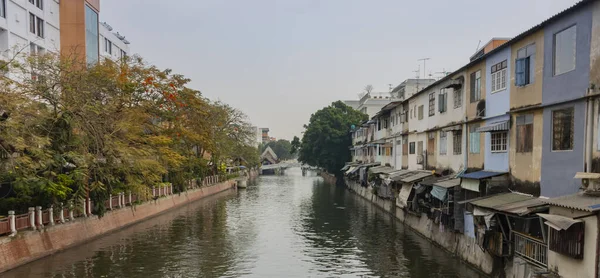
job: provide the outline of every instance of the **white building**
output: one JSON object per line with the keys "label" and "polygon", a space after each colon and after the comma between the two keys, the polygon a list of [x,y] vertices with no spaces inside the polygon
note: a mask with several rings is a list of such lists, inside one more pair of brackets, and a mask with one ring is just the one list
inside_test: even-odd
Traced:
{"label": "white building", "polygon": [[122,35],[117,32],[114,32],[112,26],[111,26],[105,22],[99,23],[99,42],[100,56],[106,58],[110,59],[115,61],[123,58],[129,55],[129,46],[130,42]]}
{"label": "white building", "polygon": [[60,13],[59,1],[51,0],[0,0],[0,45],[1,59],[8,61],[21,54],[31,54],[42,53],[46,51],[59,52],[60,48]]}
{"label": "white building", "polygon": [[401,83],[396,87],[392,91],[392,97],[396,99],[404,100],[409,98],[416,93],[432,84],[437,80],[434,79],[407,79]]}

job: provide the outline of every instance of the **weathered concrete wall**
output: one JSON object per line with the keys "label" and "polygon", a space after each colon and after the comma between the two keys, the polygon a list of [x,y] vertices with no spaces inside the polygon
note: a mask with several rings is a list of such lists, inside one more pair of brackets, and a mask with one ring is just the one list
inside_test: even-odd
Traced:
{"label": "weathered concrete wall", "polygon": [[195,201],[204,197],[234,188],[234,181],[228,181],[211,186],[192,190],[176,195],[172,195],[139,205],[107,212],[101,219],[96,216],[85,218],[77,218],[73,221],[58,225],[45,227],[42,231],[21,231],[14,237],[6,237],[0,238],[0,273],[15,267],[76,245],[81,244],[94,238],[157,215],[170,209]]}
{"label": "weathered concrete wall", "polygon": [[395,216],[395,217],[406,225],[443,248],[487,274],[492,274],[493,268],[493,257],[489,254],[485,253],[476,243],[475,239],[471,238],[459,233],[455,233],[451,230],[440,230],[439,225],[428,219],[424,213],[420,216],[407,213],[390,200],[382,199],[372,194],[371,188],[361,187],[358,183],[351,182],[347,182],[347,186],[354,192],[360,196],[370,201],[379,207]]}

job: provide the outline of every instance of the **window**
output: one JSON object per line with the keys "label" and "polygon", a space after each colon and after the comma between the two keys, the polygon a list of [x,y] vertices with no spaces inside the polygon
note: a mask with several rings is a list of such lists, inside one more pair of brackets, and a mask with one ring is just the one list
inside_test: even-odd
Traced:
{"label": "window", "polygon": [[480,133],[476,131],[480,126],[480,124],[474,124],[469,127],[469,153],[474,154],[479,154],[480,152]]}
{"label": "window", "polygon": [[523,153],[532,152],[533,144],[533,114],[527,114],[525,115],[521,115],[516,117],[516,138],[517,142],[516,151],[518,153]]}
{"label": "window", "polygon": [[423,119],[424,115],[424,105],[420,105],[422,106],[419,106],[418,111],[418,119],[421,120]]}
{"label": "window", "polygon": [[446,94],[445,90],[441,90],[439,95],[438,102],[438,109],[440,113],[446,112],[447,108],[447,92]]}
{"label": "window", "polygon": [[429,96],[429,116],[434,116],[435,114],[435,93],[430,93]]}
{"label": "window", "polygon": [[127,57],[127,53],[123,50],[120,50],[120,57],[121,59],[125,59]]}
{"label": "window", "polygon": [[6,18],[6,0],[0,0],[0,17]]}
{"label": "window", "polygon": [[43,0],[29,0],[29,4],[30,3],[34,5],[38,8],[43,10]]}
{"label": "window", "polygon": [[579,222],[575,223],[565,230],[557,230],[553,228],[548,229],[550,230],[548,239],[549,243],[549,250],[577,259],[583,259],[584,253],[584,248],[585,222]]}
{"label": "window", "polygon": [[33,43],[30,43],[30,55],[39,55],[44,53],[44,48]]}
{"label": "window", "polygon": [[491,69],[491,93],[497,92],[506,89],[507,78],[506,73],[507,75],[507,60],[505,60],[501,62],[492,66]]}
{"label": "window", "polygon": [[462,153],[462,132],[460,131],[454,131],[453,134],[453,154],[457,155]]}
{"label": "window", "polygon": [[99,57],[99,45],[98,22],[98,16],[97,12],[87,5],[85,5],[85,28],[86,32],[85,36],[86,44],[86,60],[88,64],[93,64],[97,62]]}
{"label": "window", "polygon": [[470,88],[471,92],[470,93],[470,102],[475,102],[480,100],[481,98],[481,71],[479,71],[471,73],[470,78]]}
{"label": "window", "polygon": [[490,145],[491,152],[507,152],[508,134],[507,132],[492,132],[491,135],[491,147]]}
{"label": "window", "polygon": [[533,83],[533,78],[532,71],[534,68],[534,63],[536,48],[536,44],[530,44],[530,45],[523,47],[517,51],[517,59],[515,65],[515,86],[525,86],[529,84]]}
{"label": "window", "polygon": [[415,142],[410,142],[409,145],[409,154],[415,154]]}
{"label": "window", "polygon": [[454,108],[458,108],[462,106],[462,89],[455,89],[453,93],[454,103]]}
{"label": "window", "polygon": [[552,149],[553,151],[572,150],[573,148],[574,126],[574,108],[568,108],[566,109],[554,110],[552,113],[552,124],[553,140]]}
{"label": "window", "polygon": [[112,56],[112,43],[109,39],[105,38],[104,41],[104,48],[105,52],[111,54]]}
{"label": "window", "polygon": [[44,21],[40,18],[31,13],[30,14],[30,32],[36,34],[38,37],[43,38],[44,38]]}
{"label": "window", "polygon": [[576,24],[554,35],[554,75],[558,75],[574,70],[576,65]]}
{"label": "window", "polygon": [[447,151],[447,133],[444,131],[440,131],[440,149],[439,154],[442,155],[446,155]]}

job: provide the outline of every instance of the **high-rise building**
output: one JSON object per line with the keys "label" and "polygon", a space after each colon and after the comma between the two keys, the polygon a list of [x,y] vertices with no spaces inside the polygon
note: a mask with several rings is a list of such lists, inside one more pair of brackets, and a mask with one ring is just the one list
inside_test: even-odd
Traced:
{"label": "high-rise building", "polygon": [[261,131],[262,143],[266,143],[270,142],[269,131],[270,131],[269,128],[261,128]]}
{"label": "high-rise building", "polygon": [[0,59],[7,61],[12,59],[20,54],[31,54],[42,53],[46,51],[57,51],[61,48],[60,27],[60,8],[58,1],[48,0],[0,0]]}
{"label": "high-rise building", "polygon": [[39,54],[47,51],[59,53],[66,58],[72,58],[89,63],[97,62],[101,56],[115,60],[128,55],[129,51],[129,42],[120,34],[113,31],[111,26],[105,23],[99,24],[100,0],[0,0],[0,60],[8,61],[14,58],[20,59],[23,54]]}

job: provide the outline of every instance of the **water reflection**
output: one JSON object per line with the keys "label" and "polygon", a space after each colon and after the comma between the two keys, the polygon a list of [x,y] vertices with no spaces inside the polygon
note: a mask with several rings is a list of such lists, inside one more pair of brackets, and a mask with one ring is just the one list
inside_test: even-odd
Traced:
{"label": "water reflection", "polygon": [[32,263],[2,275],[2,277],[230,277],[479,277],[479,274],[395,221],[390,215],[383,212],[364,200],[341,188],[324,184],[314,173],[303,178],[299,169],[292,169],[284,176],[262,176],[256,185],[250,185],[248,189],[219,194],[162,215],[83,245]]}

